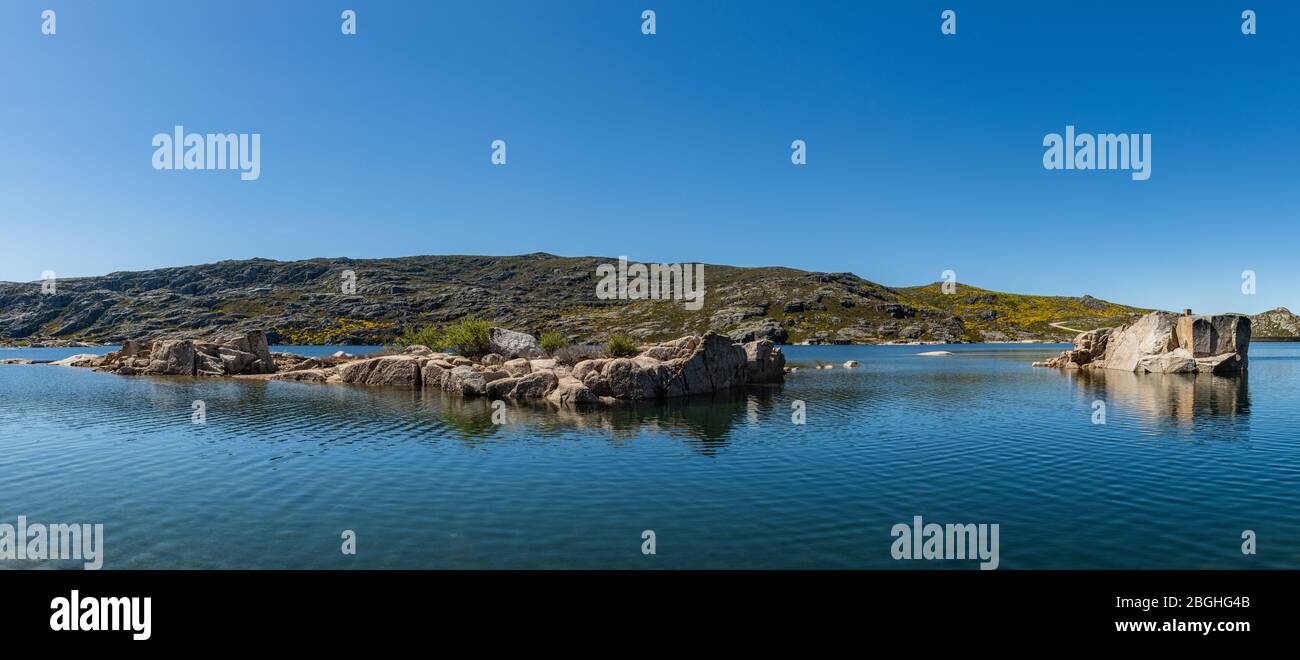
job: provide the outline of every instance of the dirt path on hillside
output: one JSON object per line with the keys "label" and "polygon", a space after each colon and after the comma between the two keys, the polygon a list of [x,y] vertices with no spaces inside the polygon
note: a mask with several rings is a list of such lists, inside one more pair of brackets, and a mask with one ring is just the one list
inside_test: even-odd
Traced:
{"label": "dirt path on hillside", "polygon": [[1076,333],[1081,333],[1085,331],[1072,328],[1065,326],[1060,323],[1056,322],[1049,322],[1049,326],[1060,329]]}

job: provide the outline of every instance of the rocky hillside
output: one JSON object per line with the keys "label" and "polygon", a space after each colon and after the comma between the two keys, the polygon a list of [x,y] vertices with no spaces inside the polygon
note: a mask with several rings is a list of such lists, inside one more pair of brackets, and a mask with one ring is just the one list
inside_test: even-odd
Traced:
{"label": "rocky hillside", "polygon": [[1300,317],[1290,312],[1287,308],[1281,307],[1250,317],[1252,322],[1252,337],[1254,341],[1273,339],[1287,339],[1300,337]]}
{"label": "rocky hillside", "polygon": [[[58,280],[55,295],[42,295],[39,283],[0,283],[0,343],[119,342],[167,335],[201,337],[266,328],[273,344],[388,343],[405,329],[472,316],[507,327],[537,332],[555,328],[576,341],[601,341],[616,331],[654,342],[714,330],[741,339],[767,337],[781,342],[1008,341],[1027,339],[1069,340],[1075,331],[1119,324],[1146,311],[1093,299],[1015,295],[959,285],[954,295],[943,294],[938,284],[904,288],[888,288],[848,273],[818,273],[778,267],[748,268],[706,265],[704,308],[689,312],[679,300],[600,300],[596,298],[597,265],[615,262],[609,258],[556,256],[540,253],[508,257],[426,256],[368,260],[325,258],[288,262],[258,259]],[[341,293],[346,270],[356,273],[355,293]]]}

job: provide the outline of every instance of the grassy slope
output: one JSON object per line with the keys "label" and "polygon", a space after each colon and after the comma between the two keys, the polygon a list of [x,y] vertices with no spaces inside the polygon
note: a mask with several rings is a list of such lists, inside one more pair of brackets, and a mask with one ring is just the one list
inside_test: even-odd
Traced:
{"label": "grassy slope", "polygon": [[935,309],[960,317],[967,330],[968,340],[978,341],[978,331],[1003,332],[1021,332],[1047,336],[1073,336],[1071,332],[1052,327],[1051,322],[1080,330],[1088,330],[1119,325],[1150,311],[1084,297],[1046,296],[1003,293],[960,284],[952,295],[942,293],[940,282],[928,285],[895,289],[901,299],[911,306]]}

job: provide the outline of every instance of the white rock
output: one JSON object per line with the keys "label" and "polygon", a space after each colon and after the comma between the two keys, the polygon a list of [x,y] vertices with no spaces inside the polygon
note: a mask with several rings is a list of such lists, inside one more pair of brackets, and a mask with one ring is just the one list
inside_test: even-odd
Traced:
{"label": "white rock", "polygon": [[489,347],[491,352],[507,358],[542,358],[546,355],[540,348],[535,338],[528,334],[501,328],[494,327],[489,330]]}
{"label": "white rock", "polygon": [[1170,351],[1177,347],[1175,332],[1178,316],[1168,312],[1153,312],[1142,317],[1130,325],[1111,333],[1108,341],[1105,356],[1107,368],[1128,371],[1136,371],[1142,358]]}
{"label": "white rock", "polygon": [[96,366],[103,361],[103,356],[92,354],[78,354],[57,361],[53,361],[48,364],[59,366],[90,367]]}
{"label": "white rock", "polygon": [[1197,362],[1190,351],[1180,348],[1169,352],[1155,355],[1144,356],[1139,360],[1136,371],[1140,372],[1161,373],[1193,373],[1197,371]]}

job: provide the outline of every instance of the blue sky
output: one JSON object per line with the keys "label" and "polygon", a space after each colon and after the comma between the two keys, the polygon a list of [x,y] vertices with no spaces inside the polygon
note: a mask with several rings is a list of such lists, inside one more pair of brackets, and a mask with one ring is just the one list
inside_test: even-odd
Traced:
{"label": "blue sky", "polygon": [[[669,2],[660,0],[523,2],[96,2],[8,0],[0,9],[0,280],[35,280],[47,268],[64,277],[256,257],[552,253],[846,271],[894,287],[930,282],[951,268],[963,283],[1012,292],[1083,295],[1154,308],[1258,312],[1281,304],[1300,310],[1300,6],[1285,2]],[[234,172],[154,171],[151,137],[178,124],[197,132],[261,133],[261,179],[246,183]],[[1071,123],[1082,132],[1152,133],[1152,176],[1139,183],[1123,172],[1045,171],[1043,137]],[[1259,34],[1242,36],[1240,13],[1247,6],[1259,14]],[[341,35],[339,14],[348,7],[358,12],[358,35]],[[40,12],[57,10],[57,36],[40,35]],[[957,11],[958,35],[940,35],[940,12]],[[508,165],[492,167],[489,144],[507,141]],[[790,142],[808,143],[808,165],[791,165]],[[1241,271],[1257,272],[1258,295],[1241,295]],[[640,13],[656,10],[658,34],[642,36]]]}

